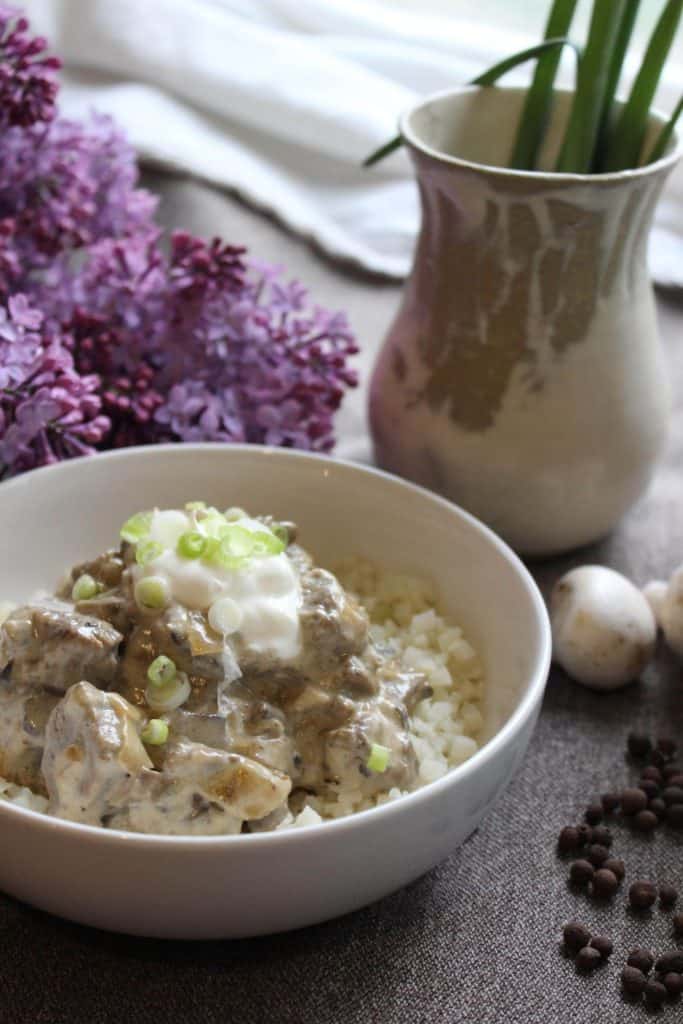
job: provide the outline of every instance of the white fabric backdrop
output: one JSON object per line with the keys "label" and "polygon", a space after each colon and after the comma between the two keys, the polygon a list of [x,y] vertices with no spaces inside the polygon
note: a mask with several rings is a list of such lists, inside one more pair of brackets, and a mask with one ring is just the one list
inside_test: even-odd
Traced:
{"label": "white fabric backdrop", "polygon": [[[311,238],[330,254],[395,278],[406,275],[418,222],[417,196],[405,154],[398,154],[370,172],[359,168],[364,155],[394,134],[398,114],[426,93],[468,80],[500,57],[529,44],[531,40],[491,26],[393,9],[372,0],[19,0],[36,28],[48,37],[66,64],[61,104],[65,114],[77,117],[93,107],[113,114],[145,160],[177,168],[237,191],[253,205],[272,212],[293,231]],[[683,286],[683,171],[678,170],[658,211],[651,261],[656,280]],[[659,105],[670,110],[683,88],[683,68],[677,68],[660,92]],[[521,71],[509,81],[525,80]]]}

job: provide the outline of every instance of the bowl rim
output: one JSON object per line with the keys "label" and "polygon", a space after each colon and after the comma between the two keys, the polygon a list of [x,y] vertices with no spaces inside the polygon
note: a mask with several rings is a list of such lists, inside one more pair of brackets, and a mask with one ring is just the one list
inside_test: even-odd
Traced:
{"label": "bowl rim", "polygon": [[464,763],[449,770],[444,776],[394,800],[338,818],[280,831],[209,836],[138,833],[69,821],[14,804],[0,797],[0,817],[8,814],[8,822],[15,815],[29,824],[52,832],[69,833],[87,843],[108,843],[114,846],[152,847],[160,843],[165,849],[214,851],[223,847],[227,849],[286,846],[301,841],[301,836],[317,837],[342,833],[369,823],[388,819],[442,792],[486,765],[523,727],[542,698],[550,668],[552,644],[548,612],[538,586],[519,556],[490,528],[456,504],[425,488],[382,470],[345,459],[314,453],[263,445],[206,443],[170,444],[133,446],[70,460],[37,469],[0,483],[0,502],[8,490],[27,486],[38,477],[54,476],[96,462],[156,457],[157,452],[180,457],[219,452],[291,460],[338,468],[353,475],[376,478],[393,487],[406,490],[464,520],[468,527],[480,533],[514,569],[527,590],[540,632],[538,655],[522,698],[504,725]]}

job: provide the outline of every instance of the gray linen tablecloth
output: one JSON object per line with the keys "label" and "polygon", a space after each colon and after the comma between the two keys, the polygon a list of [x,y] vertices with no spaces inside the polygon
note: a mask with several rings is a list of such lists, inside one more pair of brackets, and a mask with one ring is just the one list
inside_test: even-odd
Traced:
{"label": "gray linen tablecloth", "polygon": [[[299,932],[241,942],[169,943],[111,935],[65,923],[0,895],[0,1021],[4,1024],[141,1024],[155,1019],[173,1024],[244,1022],[250,1024],[461,1024],[587,1024],[638,1021],[648,1014],[621,1001],[618,976],[628,950],[636,944],[661,949],[671,945],[670,916],[657,911],[642,920],[627,912],[623,891],[610,908],[599,908],[567,889],[567,868],[554,855],[556,835],[561,825],[579,818],[589,796],[622,784],[630,776],[623,754],[626,734],[636,725],[657,734],[683,736],[683,672],[663,651],[640,684],[612,696],[597,696],[571,683],[559,671],[552,672],[540,721],[523,768],[478,831],[443,864],[404,890],[345,918]],[[363,346],[364,381],[398,298],[398,288],[332,267],[263,217],[202,186],[162,176],[153,183],[163,192],[162,216],[166,222],[245,243],[261,257],[284,263],[309,283],[318,302],[348,310]],[[660,295],[659,307],[677,403],[669,452],[651,490],[607,541],[573,556],[530,566],[544,591],[570,565],[595,560],[622,570],[638,583],[666,574],[683,559],[682,472],[683,468],[683,304]],[[683,841],[657,834],[650,840],[632,838],[616,828],[615,854],[625,857],[630,876],[683,884]],[[615,940],[615,954],[609,966],[583,979],[559,953],[560,926],[574,915]],[[340,421],[341,455],[370,458],[364,417],[365,393],[361,388],[349,401]],[[665,1009],[663,1019],[683,1021],[683,1003]]]}

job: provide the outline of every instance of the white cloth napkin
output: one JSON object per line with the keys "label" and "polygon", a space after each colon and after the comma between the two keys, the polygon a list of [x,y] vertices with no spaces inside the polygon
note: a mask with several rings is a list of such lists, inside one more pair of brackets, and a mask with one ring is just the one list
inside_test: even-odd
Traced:
{"label": "white cloth napkin", "polygon": [[[361,170],[362,157],[394,134],[398,115],[424,94],[468,80],[500,57],[529,44],[529,39],[486,25],[398,10],[376,0],[21,0],[34,27],[47,36],[66,64],[60,105],[67,116],[80,116],[92,108],[113,114],[145,160],[179,169],[234,190],[254,206],[271,212],[290,229],[315,241],[324,251],[374,272],[400,278],[408,272],[419,216],[415,186],[405,154],[399,153],[371,171]],[[680,171],[670,185],[657,220],[666,234],[655,238],[652,263],[657,279],[683,286],[683,175]],[[671,109],[682,84],[672,79],[661,102]],[[511,81],[524,80],[524,73],[512,73]]]}

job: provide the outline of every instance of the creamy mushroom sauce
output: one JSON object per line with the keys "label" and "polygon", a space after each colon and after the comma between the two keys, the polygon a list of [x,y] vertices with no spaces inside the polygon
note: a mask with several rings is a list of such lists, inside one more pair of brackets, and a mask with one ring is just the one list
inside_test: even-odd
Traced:
{"label": "creamy mushroom sauce", "polygon": [[13,609],[0,629],[0,776],[48,797],[48,813],[74,821],[141,832],[206,835],[261,831],[288,824],[309,793],[328,797],[353,791],[369,797],[393,789],[408,790],[416,783],[416,759],[408,729],[411,710],[432,692],[423,674],[401,668],[390,650],[380,650],[370,641],[367,616],[332,574],[318,567],[296,541],[296,527],[232,510],[224,514],[192,502],[183,510],[155,510],[132,518],[123,528],[121,546],[71,570],[55,596]]}

